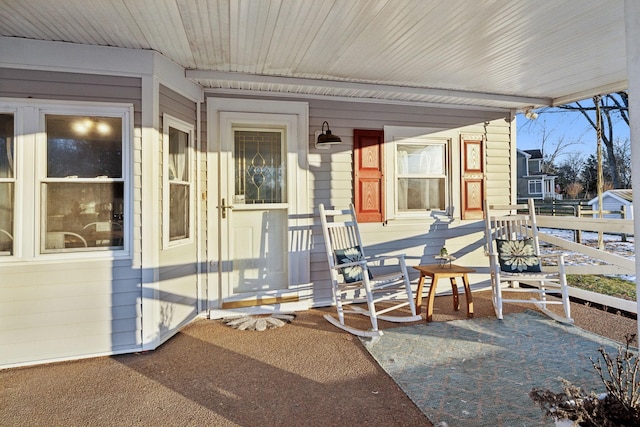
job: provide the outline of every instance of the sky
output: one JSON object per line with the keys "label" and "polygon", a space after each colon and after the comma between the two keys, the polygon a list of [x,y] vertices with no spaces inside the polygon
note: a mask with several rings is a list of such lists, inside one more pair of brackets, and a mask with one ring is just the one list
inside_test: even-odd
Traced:
{"label": "sky", "polygon": [[[596,155],[597,139],[596,132],[580,112],[562,110],[555,108],[537,110],[539,116],[534,120],[528,119],[522,114],[518,114],[516,119],[517,125],[517,148],[522,150],[541,149],[543,136],[548,135],[544,148],[545,153],[550,154],[557,145],[558,141],[571,142],[571,145],[564,149],[559,159],[560,162],[572,153],[579,153],[585,160],[590,154]],[[629,138],[629,127],[620,119],[614,128],[614,139],[620,138],[624,140]],[[587,104],[580,102],[583,106]],[[588,105],[593,105],[590,101]]]}

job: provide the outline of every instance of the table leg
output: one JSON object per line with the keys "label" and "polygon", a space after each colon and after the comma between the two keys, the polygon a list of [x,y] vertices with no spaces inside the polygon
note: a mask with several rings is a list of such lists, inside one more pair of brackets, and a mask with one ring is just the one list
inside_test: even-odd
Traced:
{"label": "table leg", "polygon": [[474,315],[474,310],[473,305],[472,296],[469,283],[467,274],[465,273],[462,277],[467,303],[467,317],[471,319]]}
{"label": "table leg", "polygon": [[423,288],[425,279],[425,275],[421,272],[420,276],[417,289],[416,291],[415,302],[416,314],[421,314],[422,296]]}
{"label": "table leg", "polygon": [[453,307],[454,311],[459,311],[460,308],[459,297],[458,289],[457,284],[455,277],[450,277],[451,286],[452,286],[453,303]]}
{"label": "table leg", "polygon": [[432,280],[428,295],[428,299],[426,311],[426,321],[431,323],[432,319],[433,309],[435,294],[435,292],[439,278],[437,274],[435,274],[431,277]]}

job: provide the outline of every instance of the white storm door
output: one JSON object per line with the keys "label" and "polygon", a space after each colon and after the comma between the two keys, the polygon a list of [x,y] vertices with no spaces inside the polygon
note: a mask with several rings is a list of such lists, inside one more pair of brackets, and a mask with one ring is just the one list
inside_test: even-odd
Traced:
{"label": "white storm door", "polygon": [[222,267],[221,292],[223,308],[226,302],[264,295],[277,295],[288,288],[289,279],[288,222],[290,210],[291,189],[295,184],[288,163],[288,141],[295,128],[296,116],[289,116],[242,113],[221,113],[221,153],[220,198],[219,211]]}

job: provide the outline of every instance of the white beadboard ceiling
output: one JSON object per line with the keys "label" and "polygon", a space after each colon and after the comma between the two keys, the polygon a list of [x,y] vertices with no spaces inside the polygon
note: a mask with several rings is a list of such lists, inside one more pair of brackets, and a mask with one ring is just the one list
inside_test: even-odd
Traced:
{"label": "white beadboard ceiling", "polygon": [[626,88],[626,66],[623,0],[25,0],[0,0],[0,35],[5,36],[157,51],[186,69],[186,76],[203,86],[221,92],[243,91],[252,93],[277,92],[292,96],[319,97],[325,96],[407,103],[438,103],[515,109],[566,102]]}

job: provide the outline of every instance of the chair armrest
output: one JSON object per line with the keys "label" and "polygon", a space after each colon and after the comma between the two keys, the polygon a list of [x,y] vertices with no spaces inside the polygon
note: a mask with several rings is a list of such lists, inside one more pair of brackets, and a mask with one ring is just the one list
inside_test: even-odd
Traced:
{"label": "chair armrest", "polygon": [[399,261],[405,258],[405,254],[397,254],[399,255],[378,256],[368,257],[367,256],[366,261],[370,263],[375,262],[381,262],[387,260],[397,259]]}
{"label": "chair armrest", "polygon": [[[541,259],[546,258],[558,258],[558,259],[566,257],[568,255],[565,253],[554,253],[552,254],[545,254],[535,255],[536,257]],[[497,257],[500,255],[496,252],[485,252],[485,256],[493,257]]]}
{"label": "chair armrest", "polygon": [[395,259],[399,261],[404,260],[405,254],[399,254],[396,255],[368,257],[362,260],[342,263],[334,265],[333,269],[340,269],[353,266],[359,265],[363,267],[369,267],[366,265],[373,263],[379,263],[378,267],[384,265],[383,261]]}

